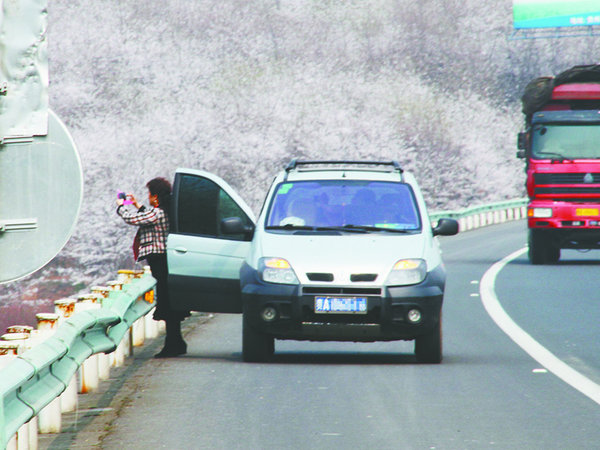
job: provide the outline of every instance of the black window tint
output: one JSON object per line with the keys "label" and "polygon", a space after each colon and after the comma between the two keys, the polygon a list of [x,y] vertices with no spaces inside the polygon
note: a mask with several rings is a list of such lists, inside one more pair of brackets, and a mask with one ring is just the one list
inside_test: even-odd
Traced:
{"label": "black window tint", "polygon": [[252,222],[250,219],[233,199],[224,191],[220,189],[219,196],[219,203],[217,211],[217,223],[219,227],[219,237],[238,240],[246,240],[246,235],[237,235],[223,234],[220,229],[220,224],[222,219],[232,217],[240,217],[246,226],[251,226]]}
{"label": "black window tint", "polygon": [[222,219],[230,217],[240,217],[246,226],[252,226],[252,221],[232,198],[214,182],[205,178],[191,175],[183,175],[180,179],[178,194],[177,215],[178,223],[177,232],[187,234],[193,234],[239,240],[246,240],[250,237],[246,235],[226,235],[221,232],[220,225]]}
{"label": "black window tint", "polygon": [[178,232],[204,235],[217,236],[217,223],[216,219],[219,194],[220,188],[214,183],[208,179],[195,176],[185,175],[181,177],[177,209],[178,217]]}

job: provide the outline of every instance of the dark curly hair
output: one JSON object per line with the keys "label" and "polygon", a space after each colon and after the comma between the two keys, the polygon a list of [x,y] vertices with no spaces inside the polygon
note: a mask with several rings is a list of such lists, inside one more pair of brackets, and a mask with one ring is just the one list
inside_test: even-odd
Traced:
{"label": "dark curly hair", "polygon": [[170,210],[171,194],[172,189],[171,184],[168,180],[162,177],[156,177],[148,182],[146,185],[151,195],[157,195],[158,197],[159,206],[165,213],[169,214]]}

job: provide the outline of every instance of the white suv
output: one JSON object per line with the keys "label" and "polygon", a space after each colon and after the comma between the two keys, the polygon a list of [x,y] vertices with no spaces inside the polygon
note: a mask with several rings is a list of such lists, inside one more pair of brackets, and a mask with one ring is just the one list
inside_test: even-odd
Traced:
{"label": "white suv", "polygon": [[196,170],[178,169],[174,183],[172,226],[167,248],[171,302],[176,309],[243,314],[243,360],[248,361],[266,361],[274,354],[274,339],[356,341],[415,340],[415,351],[418,362],[440,363],[442,356],[442,327],[441,314],[446,274],[435,235],[456,235],[459,226],[454,219],[442,219],[432,228],[423,198],[414,177],[395,162],[343,161],[292,161],[273,181],[257,221],[251,210],[226,182],[214,175]]}

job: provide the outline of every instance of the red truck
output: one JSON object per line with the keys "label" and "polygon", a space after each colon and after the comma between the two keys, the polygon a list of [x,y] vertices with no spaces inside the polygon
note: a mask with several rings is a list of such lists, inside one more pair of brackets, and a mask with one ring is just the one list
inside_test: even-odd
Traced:
{"label": "red truck", "polygon": [[600,248],[600,65],[575,66],[554,77],[540,77],[529,83],[522,98],[523,112],[525,116],[525,131],[519,133],[517,157],[525,159],[527,178],[526,185],[529,199],[528,210],[528,230],[529,258],[532,264],[555,264],[560,258],[561,249],[589,249]]}

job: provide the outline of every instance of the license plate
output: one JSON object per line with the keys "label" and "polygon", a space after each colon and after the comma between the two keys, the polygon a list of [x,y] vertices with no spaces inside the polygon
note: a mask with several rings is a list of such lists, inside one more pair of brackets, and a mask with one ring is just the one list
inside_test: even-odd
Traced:
{"label": "license plate", "polygon": [[576,215],[579,216],[598,216],[599,214],[599,209],[597,208],[577,208],[576,211]]}
{"label": "license plate", "polygon": [[367,314],[367,297],[343,297],[317,296],[315,299],[315,313],[328,314]]}

